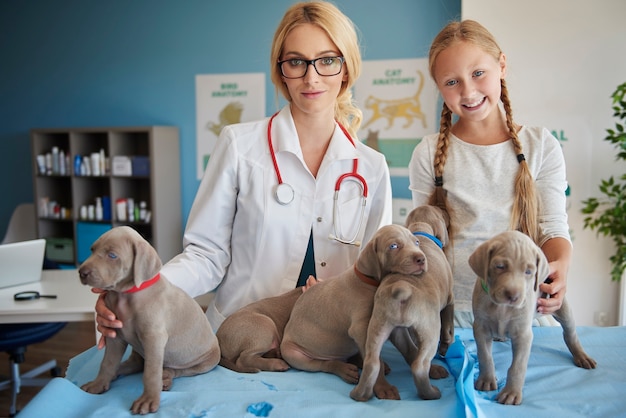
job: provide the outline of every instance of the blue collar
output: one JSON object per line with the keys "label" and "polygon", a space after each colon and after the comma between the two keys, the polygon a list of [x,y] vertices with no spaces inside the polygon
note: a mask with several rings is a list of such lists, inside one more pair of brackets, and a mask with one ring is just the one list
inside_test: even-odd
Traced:
{"label": "blue collar", "polygon": [[418,232],[413,232],[413,235],[418,236],[422,236],[426,237],[430,239],[437,244],[439,248],[443,249],[443,245],[441,241],[435,236],[424,232],[416,231]]}

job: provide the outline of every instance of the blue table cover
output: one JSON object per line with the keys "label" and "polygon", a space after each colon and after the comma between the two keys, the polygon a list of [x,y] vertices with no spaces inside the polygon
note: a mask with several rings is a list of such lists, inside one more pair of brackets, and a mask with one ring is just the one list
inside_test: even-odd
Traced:
{"label": "blue table cover", "polygon": [[[392,369],[387,379],[399,388],[402,401],[372,399],[367,402],[356,402],[348,396],[353,386],[330,374],[305,372],[292,369],[286,372],[263,372],[256,374],[240,374],[218,366],[206,374],[175,379],[171,391],[162,393],[160,409],[153,417],[183,417],[188,418],[223,417],[325,417],[470,417],[569,417],[626,417],[626,327],[578,327],[579,336],[585,349],[598,363],[596,370],[586,370],[576,367],[563,341],[561,327],[536,327],[524,390],[523,404],[519,406],[503,406],[494,401],[497,391],[478,392],[472,387],[478,373],[475,342],[470,329],[456,329],[456,341],[445,357],[433,360],[445,366],[451,373],[448,378],[432,381],[441,391],[442,399],[426,401],[418,398],[409,368],[395,348],[387,342],[383,349],[383,357]],[[53,379],[19,414],[19,418],[59,417],[70,418],[131,416],[129,409],[133,401],[143,392],[142,374],[122,377],[113,382],[109,391],[98,396],[81,391],[80,385],[95,378],[104,352],[93,347],[72,359],[66,377]],[[510,342],[494,342],[493,349],[499,387],[503,387],[512,356]]]}

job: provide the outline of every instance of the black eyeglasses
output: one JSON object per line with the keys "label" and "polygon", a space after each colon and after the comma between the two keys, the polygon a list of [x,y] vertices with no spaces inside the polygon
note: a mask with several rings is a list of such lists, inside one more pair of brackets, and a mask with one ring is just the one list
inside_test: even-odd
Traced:
{"label": "black eyeglasses", "polygon": [[310,65],[312,65],[320,76],[333,76],[339,74],[345,61],[345,57],[321,57],[313,60],[308,60],[296,58],[280,61],[277,63],[280,68],[282,74],[285,78],[292,79],[303,78],[306,74]]}

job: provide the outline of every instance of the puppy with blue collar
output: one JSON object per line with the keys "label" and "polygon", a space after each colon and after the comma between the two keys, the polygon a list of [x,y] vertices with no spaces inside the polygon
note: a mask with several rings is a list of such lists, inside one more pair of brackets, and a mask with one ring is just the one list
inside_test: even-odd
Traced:
{"label": "puppy with blue collar", "polygon": [[413,210],[407,218],[406,225],[414,235],[416,243],[423,255],[423,270],[417,274],[392,273],[383,277],[375,296],[373,309],[368,329],[362,373],[357,385],[350,394],[352,398],[358,401],[366,401],[372,397],[374,385],[381,366],[379,358],[384,343],[388,338],[401,353],[411,368],[419,397],[426,400],[441,398],[441,391],[430,383],[430,378],[438,379],[448,377],[448,371],[442,366],[430,363],[437,352],[443,357],[454,340],[454,303],[452,271],[443,250],[448,241],[447,224],[444,212],[434,206],[421,206]]}

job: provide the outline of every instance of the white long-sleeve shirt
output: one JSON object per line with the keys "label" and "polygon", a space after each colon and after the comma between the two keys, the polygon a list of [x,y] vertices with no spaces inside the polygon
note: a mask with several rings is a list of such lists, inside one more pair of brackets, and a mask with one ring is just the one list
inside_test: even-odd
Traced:
{"label": "white long-sleeve shirt", "polygon": [[[451,261],[454,275],[455,311],[471,311],[471,297],[476,277],[468,263],[468,258],[478,245],[500,232],[510,229],[514,192],[514,182],[519,166],[511,141],[485,146],[471,144],[451,135],[448,155],[443,174],[443,186],[447,193],[448,203],[453,210],[452,221],[458,234],[454,238],[454,249]],[[560,237],[570,240],[566,209],[566,192],[567,184],[564,157],[559,143],[546,128],[523,126],[518,134],[524,155],[536,184],[540,207],[539,217],[540,233],[539,246],[543,245],[549,238]],[[433,163],[438,133],[424,137],[414,150],[409,166],[410,182],[414,206],[427,204],[434,187],[434,170]]]}
{"label": "white long-sleeve shirt", "polygon": [[[268,145],[268,119],[224,127],[210,158],[190,213],[183,240],[184,251],[162,267],[162,274],[193,297],[215,290],[215,296],[208,307],[207,315],[214,330],[234,311],[256,300],[280,294],[295,287],[301,270],[311,232],[313,232],[316,275],[318,279],[326,279],[342,272],[355,262],[360,247],[344,244],[328,238],[333,233],[333,199],[336,182],[340,175],[352,171],[354,158],[358,158],[358,173],[367,180],[368,192],[363,224],[358,234],[358,240],[365,244],[380,226],[391,223],[391,188],[388,168],[384,156],[355,139],[355,146],[337,125],[316,177],[312,175],[305,164],[290,109],[287,105],[273,119],[271,132],[272,142],[282,180],[293,187],[296,196],[290,204],[282,205],[275,199],[274,190],[278,182]],[[360,212],[361,191],[355,182],[342,182],[338,207],[343,234],[348,237],[356,230]]]}

